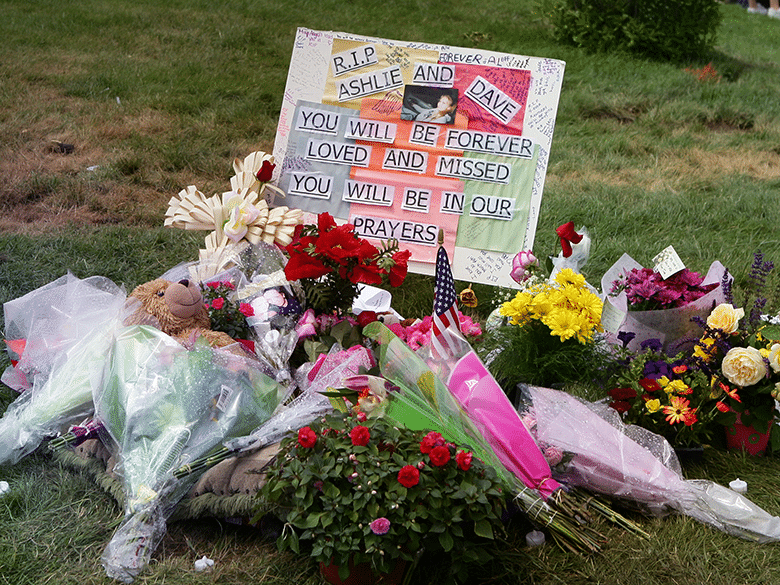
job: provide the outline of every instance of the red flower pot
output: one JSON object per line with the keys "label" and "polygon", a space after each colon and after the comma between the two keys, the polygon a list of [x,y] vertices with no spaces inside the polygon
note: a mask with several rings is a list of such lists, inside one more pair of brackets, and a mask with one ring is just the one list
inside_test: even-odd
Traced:
{"label": "red flower pot", "polygon": [[744,450],[751,455],[763,455],[767,447],[773,420],[770,421],[765,431],[758,430],[752,427],[742,424],[738,413],[737,419],[734,425],[729,427],[725,427],[726,433],[727,448],[730,450]]}
{"label": "red flower pot", "polygon": [[406,562],[402,559],[398,559],[394,568],[390,573],[374,573],[370,563],[366,562],[355,565],[350,557],[349,566],[350,572],[347,578],[342,580],[339,576],[339,566],[332,563],[326,565],[322,561],[320,564],[320,570],[324,578],[330,583],[337,585],[372,585],[378,583],[390,585],[398,585],[402,583],[406,567]]}

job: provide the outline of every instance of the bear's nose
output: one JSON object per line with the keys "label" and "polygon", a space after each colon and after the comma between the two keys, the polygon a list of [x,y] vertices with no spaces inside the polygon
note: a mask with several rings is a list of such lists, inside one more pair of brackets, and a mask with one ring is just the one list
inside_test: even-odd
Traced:
{"label": "bear's nose", "polygon": [[178,283],[184,285],[182,286],[188,287],[189,285],[189,280],[187,279],[183,279],[179,281],[178,282]]}

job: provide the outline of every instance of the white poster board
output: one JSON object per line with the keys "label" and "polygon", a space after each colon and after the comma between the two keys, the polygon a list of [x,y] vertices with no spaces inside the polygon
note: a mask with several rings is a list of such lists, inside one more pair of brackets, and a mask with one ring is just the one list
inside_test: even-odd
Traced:
{"label": "white poster board", "polygon": [[380,240],[395,238],[412,253],[409,270],[427,274],[434,272],[439,227],[444,229],[446,247],[456,280],[513,287],[509,274],[513,255],[533,244],[565,65],[562,61],[437,45],[392,41],[340,33],[298,29],[274,147],[279,186],[288,194],[283,204],[313,213],[328,212],[338,219],[353,223],[359,236]]}

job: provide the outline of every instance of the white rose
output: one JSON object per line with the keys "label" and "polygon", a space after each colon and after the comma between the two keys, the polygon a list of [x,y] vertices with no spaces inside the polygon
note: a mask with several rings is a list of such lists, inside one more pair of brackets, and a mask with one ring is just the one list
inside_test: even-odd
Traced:
{"label": "white rose", "polygon": [[722,362],[722,372],[731,383],[741,387],[751,386],[757,383],[766,376],[767,372],[766,366],[763,358],[758,350],[751,347],[745,348],[733,348],[728,351]]}
{"label": "white rose", "polygon": [[708,317],[706,323],[710,328],[720,330],[728,334],[733,333],[737,330],[739,320],[744,316],[744,309],[741,308],[735,309],[731,304],[723,303],[714,308]]}
{"label": "white rose", "polygon": [[780,372],[780,344],[776,343],[771,346],[768,358],[771,367],[774,372]]}

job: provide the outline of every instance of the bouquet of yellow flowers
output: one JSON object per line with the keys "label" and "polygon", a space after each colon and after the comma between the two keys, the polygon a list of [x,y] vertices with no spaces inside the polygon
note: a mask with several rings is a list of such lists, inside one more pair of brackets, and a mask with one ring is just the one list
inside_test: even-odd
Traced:
{"label": "bouquet of yellow flowers", "polygon": [[530,280],[514,298],[501,306],[500,313],[505,319],[505,324],[489,332],[481,349],[483,356],[493,374],[508,393],[520,382],[543,386],[557,386],[571,382],[588,381],[588,377],[594,377],[604,358],[598,339],[601,328],[602,301],[588,285],[584,277],[570,268],[562,269],[552,280]]}
{"label": "bouquet of yellow flowers", "polygon": [[503,305],[500,312],[504,316],[508,317],[511,325],[534,326],[535,321],[549,329],[549,334],[560,338],[561,343],[573,338],[580,344],[592,343],[594,332],[602,330],[600,325],[602,306],[602,300],[588,288],[584,277],[568,268],[558,273],[553,282],[547,281],[534,285],[527,289],[518,293],[515,298]]}

